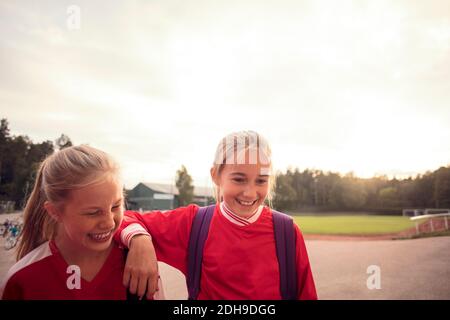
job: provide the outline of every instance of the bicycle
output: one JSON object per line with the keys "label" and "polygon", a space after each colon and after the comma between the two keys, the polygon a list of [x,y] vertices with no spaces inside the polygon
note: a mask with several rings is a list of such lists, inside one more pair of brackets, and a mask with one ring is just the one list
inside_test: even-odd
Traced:
{"label": "bicycle", "polygon": [[17,237],[10,235],[6,240],[5,244],[4,246],[5,250],[9,250],[15,247],[18,241],[18,237]]}
{"label": "bicycle", "polygon": [[10,224],[9,228],[6,230],[7,236],[4,246],[5,250],[9,250],[15,247],[18,241],[23,225],[23,223],[17,222],[13,222],[15,223]]}
{"label": "bicycle", "polygon": [[0,225],[0,236],[6,235],[5,234],[7,230],[7,229],[4,225]]}

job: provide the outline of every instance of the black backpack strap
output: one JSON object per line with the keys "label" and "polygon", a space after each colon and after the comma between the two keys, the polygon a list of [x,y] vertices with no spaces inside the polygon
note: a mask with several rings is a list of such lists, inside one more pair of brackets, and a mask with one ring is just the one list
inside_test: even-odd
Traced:
{"label": "black backpack strap", "polygon": [[296,250],[296,236],[293,223],[293,219],[287,215],[274,210],[272,210],[273,221],[277,255],[280,275],[280,291],[283,300],[296,300],[298,295],[297,290]]}
{"label": "black backpack strap", "polygon": [[194,218],[191,229],[188,250],[188,262],[187,279],[186,279],[188,290],[189,300],[196,300],[200,289],[200,283],[202,262],[204,245],[208,234],[209,228],[216,205],[211,205],[209,206],[199,208]]}

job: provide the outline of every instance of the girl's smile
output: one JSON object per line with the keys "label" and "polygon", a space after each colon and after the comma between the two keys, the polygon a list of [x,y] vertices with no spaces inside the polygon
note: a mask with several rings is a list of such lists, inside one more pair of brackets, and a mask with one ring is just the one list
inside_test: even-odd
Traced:
{"label": "girl's smile", "polygon": [[253,201],[248,201],[237,199],[237,201],[240,205],[245,206],[252,206],[259,200],[257,199]]}
{"label": "girl's smile", "polygon": [[96,242],[105,242],[109,241],[113,233],[113,230],[110,230],[110,231],[102,233],[89,233],[88,235],[91,239],[92,240]]}

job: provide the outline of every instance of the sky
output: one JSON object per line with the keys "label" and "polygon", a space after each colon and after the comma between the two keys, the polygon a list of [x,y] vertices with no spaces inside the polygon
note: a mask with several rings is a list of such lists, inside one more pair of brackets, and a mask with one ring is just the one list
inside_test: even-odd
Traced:
{"label": "sky", "polygon": [[0,2],[0,118],[8,118],[12,135],[26,134],[35,142],[55,139],[63,133],[69,136],[74,144],[87,143],[112,154],[122,165],[126,188],[131,188],[140,182],[173,183],[177,169],[185,165],[197,186],[210,186],[209,172],[216,146],[222,137],[234,131],[255,130],[267,138],[272,145],[274,169],[283,171],[290,167],[318,169],[367,177],[384,174],[399,177],[418,174],[450,164],[450,0],[351,1],[341,0],[197,1],[18,1]]}

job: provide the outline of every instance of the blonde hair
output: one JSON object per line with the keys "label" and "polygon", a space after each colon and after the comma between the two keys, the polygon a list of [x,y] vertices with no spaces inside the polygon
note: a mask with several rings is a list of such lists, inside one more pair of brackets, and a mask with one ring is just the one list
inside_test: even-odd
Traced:
{"label": "blonde hair", "polygon": [[[212,176],[219,176],[223,168],[227,164],[258,164],[256,163],[267,164],[269,167],[269,191],[266,199],[270,207],[275,185],[271,156],[271,149],[267,140],[255,131],[240,131],[238,132],[234,132],[222,138],[217,147],[211,172]],[[214,182],[215,196],[217,202],[221,202],[221,195],[220,188]]]}
{"label": "blonde hair", "polygon": [[49,215],[44,207],[45,202],[49,201],[57,205],[62,205],[64,201],[68,198],[70,191],[99,183],[108,177],[112,176],[118,178],[120,177],[119,168],[118,164],[106,153],[95,148],[85,145],[79,145],[66,148],[54,153],[46,158],[40,165],[37,174],[36,180],[32,191],[27,201],[24,211],[24,225],[17,251],[17,259],[19,260],[32,250],[55,236],[56,228],[56,223],[53,218]]}

